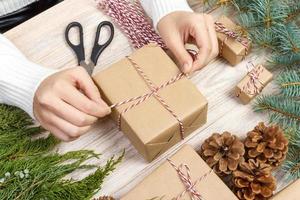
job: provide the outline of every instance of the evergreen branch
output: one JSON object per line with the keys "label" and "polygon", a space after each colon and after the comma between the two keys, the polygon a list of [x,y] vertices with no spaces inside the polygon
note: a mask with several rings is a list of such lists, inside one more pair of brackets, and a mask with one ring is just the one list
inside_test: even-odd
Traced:
{"label": "evergreen branch", "polygon": [[280,85],[284,88],[292,86],[299,86],[300,84],[300,82],[291,82],[289,83],[285,83]]}
{"label": "evergreen branch", "polygon": [[300,17],[300,1],[296,1],[288,0],[286,1],[287,9],[287,16],[286,21],[287,23],[295,21]]}
{"label": "evergreen branch", "polygon": [[270,120],[272,123],[276,123],[282,126],[283,127],[289,127],[295,129],[299,128],[300,120],[300,102],[291,98],[287,98],[283,96],[260,96],[262,97],[258,97],[256,103],[254,107],[255,111],[262,112],[269,112],[270,114]]}
{"label": "evergreen branch", "polygon": [[300,29],[296,24],[292,23],[286,25],[282,24],[278,24],[276,29],[276,33],[278,50],[281,53],[285,55],[290,54],[299,54],[300,52],[300,36],[299,38],[300,33]]}
{"label": "evergreen branch", "polygon": [[[104,166],[99,166],[87,164],[82,164],[92,158],[98,158],[100,154],[96,154],[92,151],[84,150],[69,152],[61,155],[57,153],[51,153],[58,142],[52,135],[35,139],[31,138],[44,132],[42,128],[34,126],[32,120],[22,111],[16,108],[4,105],[0,105],[0,195],[1,199],[38,200],[46,199],[65,200],[81,200],[91,198],[101,187],[105,178],[112,172],[123,157],[124,153],[118,158],[110,158]],[[97,170],[82,180],[65,179],[66,176],[78,170],[93,170]]]}
{"label": "evergreen branch", "polygon": [[28,126],[33,124],[32,120],[26,113],[21,110],[14,107],[9,106],[1,104],[0,105],[0,114],[1,112],[0,119],[0,131],[4,131],[2,130],[9,131],[14,131],[20,129],[22,129]]}
{"label": "evergreen branch", "polygon": [[300,97],[300,72],[295,70],[290,70],[282,73],[277,77],[276,81],[279,86],[281,90],[281,94],[288,97]]}
{"label": "evergreen branch", "polygon": [[288,54],[273,54],[270,63],[273,65],[288,67],[291,66],[291,67],[295,66],[296,67],[300,65],[300,53],[294,54],[296,53],[290,53]]}
{"label": "evergreen branch", "polygon": [[284,163],[282,166],[282,169],[285,174],[288,181],[295,180],[299,178],[300,178],[300,156],[299,152],[300,148],[292,145],[290,145],[289,150],[286,161]]}
{"label": "evergreen branch", "polygon": [[289,144],[291,144],[291,145],[300,149],[300,131],[299,127],[298,129],[290,129],[286,128],[285,133],[286,131],[286,136],[289,140]]}

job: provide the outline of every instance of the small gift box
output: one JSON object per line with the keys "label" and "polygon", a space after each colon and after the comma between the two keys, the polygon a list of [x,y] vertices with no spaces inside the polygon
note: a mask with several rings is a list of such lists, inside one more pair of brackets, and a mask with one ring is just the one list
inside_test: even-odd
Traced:
{"label": "small gift box", "polygon": [[220,200],[218,199],[227,200],[238,200],[236,196],[231,191],[195,151],[191,146],[186,145],[177,152],[177,153],[165,162],[141,182],[120,200],[174,200],[172,199],[181,200]]}
{"label": "small gift box", "polygon": [[260,93],[267,84],[272,80],[273,76],[273,74],[266,69],[261,65],[257,65],[251,70],[248,73],[238,84],[235,89],[235,93],[237,97],[239,97],[241,101],[245,104],[249,103],[256,95]]}
{"label": "small gift box", "polygon": [[239,63],[246,57],[250,50],[251,45],[251,41],[240,33],[241,32],[241,28],[234,23],[228,18],[226,16],[222,16],[215,24],[218,38],[220,55],[229,62],[233,66],[238,64]]}
{"label": "small gift box", "polygon": [[101,94],[108,104],[112,105],[112,118],[117,122],[119,127],[130,140],[135,147],[149,162],[183,139],[206,122],[207,116],[207,101],[197,88],[187,77],[182,74],[173,62],[165,53],[162,49],[152,44],[142,48],[126,58],[114,64],[105,70],[97,74],[93,77],[95,82],[99,87]]}
{"label": "small gift box", "polygon": [[300,179],[299,179],[289,186],[282,191],[280,192],[271,199],[272,200],[299,200],[300,198],[300,189],[299,191],[300,185]]}

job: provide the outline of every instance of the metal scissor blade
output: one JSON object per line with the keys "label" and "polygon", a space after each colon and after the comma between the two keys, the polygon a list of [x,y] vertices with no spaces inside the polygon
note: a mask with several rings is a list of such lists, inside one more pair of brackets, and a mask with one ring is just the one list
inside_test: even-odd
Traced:
{"label": "metal scissor blade", "polygon": [[85,61],[81,61],[80,64],[80,66],[84,67],[89,75],[92,76],[93,71],[95,66],[93,62],[90,62],[88,65]]}

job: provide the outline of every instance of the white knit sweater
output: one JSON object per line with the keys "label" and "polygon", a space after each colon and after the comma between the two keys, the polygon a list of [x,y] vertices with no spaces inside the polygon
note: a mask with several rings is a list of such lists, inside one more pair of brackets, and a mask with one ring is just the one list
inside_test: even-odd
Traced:
{"label": "white knit sweater", "polygon": [[17,10],[34,2],[38,0],[0,0],[0,16],[13,12]]}
{"label": "white knit sweater", "polygon": [[[23,54],[9,41],[2,35],[0,33],[0,103],[3,103],[19,107],[27,112],[30,116],[34,118],[33,113],[33,100],[35,92],[41,82],[50,75],[56,72],[56,70],[46,68],[33,63],[23,56]],[[192,11],[185,0],[141,0],[143,6],[148,14],[153,20],[155,27],[160,19],[164,16],[174,11],[179,10]],[[25,0],[15,0],[14,2],[21,1],[25,2]],[[5,3],[8,0],[4,0]]]}

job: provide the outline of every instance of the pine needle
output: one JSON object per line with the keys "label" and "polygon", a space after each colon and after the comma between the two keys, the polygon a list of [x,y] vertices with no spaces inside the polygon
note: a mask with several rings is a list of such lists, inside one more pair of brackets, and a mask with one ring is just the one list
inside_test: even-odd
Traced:
{"label": "pine needle", "polygon": [[289,127],[293,129],[297,129],[299,127],[300,123],[300,101],[289,98],[287,98],[283,96],[260,96],[262,97],[258,97],[256,103],[254,107],[255,111],[262,112],[268,112],[270,115],[270,121],[273,123],[279,124],[283,127]]}
{"label": "pine needle", "polygon": [[293,70],[289,70],[282,73],[276,78],[276,81],[281,90],[281,94],[287,97],[293,97],[300,98],[300,71]]}
{"label": "pine needle", "polygon": [[300,178],[300,160],[299,147],[293,146],[291,146],[290,145],[288,154],[287,159],[283,165],[282,167],[282,171],[284,172],[286,176],[285,178],[289,181],[295,180]]}

